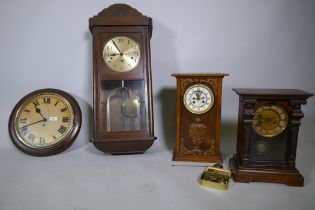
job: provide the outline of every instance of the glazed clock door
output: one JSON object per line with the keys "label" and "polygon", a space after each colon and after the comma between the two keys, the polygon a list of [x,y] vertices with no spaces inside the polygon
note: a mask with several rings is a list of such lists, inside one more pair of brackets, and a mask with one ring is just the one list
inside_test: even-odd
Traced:
{"label": "glazed clock door", "polygon": [[147,105],[146,101],[145,88],[144,80],[102,80],[102,87],[101,98],[105,99],[102,105],[100,112],[104,117],[104,121],[101,123],[103,132],[122,131],[129,131],[140,132],[144,134],[147,128],[146,125],[147,111],[146,107]]}
{"label": "glazed clock door", "polygon": [[280,165],[285,165],[286,154],[288,141],[288,129],[286,129],[288,124],[288,113],[281,105],[277,104],[268,104],[262,105],[257,108],[254,114],[252,125],[253,131],[250,141],[250,161],[258,165],[260,160],[264,165],[268,161],[272,161],[273,165],[277,164]]}
{"label": "glazed clock door", "polygon": [[97,136],[106,139],[119,138],[123,139],[127,136],[129,138],[149,136],[148,117],[148,90],[147,77],[145,67],[145,60],[143,56],[147,53],[144,46],[145,31],[140,27],[130,27],[127,34],[122,32],[126,29],[121,27],[99,29],[100,31],[98,38],[98,53],[99,59],[97,72],[98,76],[99,92],[97,92],[100,102],[97,112],[98,123],[97,121],[98,131]]}

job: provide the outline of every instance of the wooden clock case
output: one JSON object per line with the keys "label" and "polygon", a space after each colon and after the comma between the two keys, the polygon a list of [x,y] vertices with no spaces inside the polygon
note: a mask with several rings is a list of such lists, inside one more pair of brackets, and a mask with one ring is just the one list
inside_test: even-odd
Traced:
{"label": "wooden clock case", "polygon": [[[221,120],[222,83],[223,77],[229,74],[172,74],[172,76],[176,77],[177,84],[176,93],[176,143],[173,155],[173,160],[176,161],[205,162],[210,162],[221,163],[222,161],[220,150]],[[183,102],[183,96],[186,89],[195,84],[201,84],[206,86],[213,92],[214,98],[213,104],[210,110],[203,114],[194,114],[187,110]],[[202,142],[200,146],[194,145],[194,139],[201,140]]]}
{"label": "wooden clock case", "polygon": [[[295,167],[295,163],[299,128],[301,121],[304,115],[300,106],[306,104],[306,99],[314,94],[294,89],[233,89],[239,96],[238,134],[237,135],[237,149],[236,153],[230,160],[230,167],[235,181],[247,183],[254,181],[265,182],[282,183],[291,186],[303,186],[304,178]],[[288,117],[288,123],[286,128],[281,134],[271,138],[267,137],[266,138],[260,137],[253,130],[252,126],[254,114],[257,108],[263,105],[280,105],[287,111]],[[251,142],[255,141],[259,138],[263,141],[268,141],[270,144],[271,155],[266,155],[261,158],[256,158],[251,149]],[[278,144],[281,143],[279,148]]]}
{"label": "wooden clock case", "polygon": [[[79,134],[82,122],[82,116],[80,107],[76,100],[68,93],[58,89],[46,88],[44,89],[37,90],[30,93],[25,96],[17,103],[12,111],[9,119],[9,123],[8,127],[10,136],[12,141],[18,149],[27,154],[34,156],[48,156],[57,154],[62,152],[71,146],[75,140],[78,135]],[[39,95],[56,95],[59,97],[63,97],[64,99],[69,105],[72,109],[73,113],[73,124],[70,132],[61,140],[55,144],[49,146],[39,147],[30,146],[21,141],[16,129],[16,122],[18,115],[19,110],[20,110],[24,103]]]}
{"label": "wooden clock case", "polygon": [[[130,153],[142,153],[151,146],[156,138],[154,135],[153,112],[153,106],[150,51],[150,41],[152,33],[152,18],[143,15],[135,9],[125,4],[115,4],[100,12],[97,16],[90,18],[89,23],[89,27],[93,37],[93,74],[94,120],[94,135],[93,144],[100,150],[104,152],[113,154]],[[133,83],[129,81],[141,81],[146,112],[145,125],[143,129],[131,131],[106,131],[106,113],[105,109],[106,103],[106,96],[109,94],[107,90],[103,88],[107,84],[114,81],[121,81],[122,79],[126,84]],[[129,37],[136,41],[139,45],[141,54],[141,59],[138,64],[133,70],[125,72],[117,72],[110,69],[104,62],[102,54],[105,43],[112,38],[118,36],[124,36]]]}

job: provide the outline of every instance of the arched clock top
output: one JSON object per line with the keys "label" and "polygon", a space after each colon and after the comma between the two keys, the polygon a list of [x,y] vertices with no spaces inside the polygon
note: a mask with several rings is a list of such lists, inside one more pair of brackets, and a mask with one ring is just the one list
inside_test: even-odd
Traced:
{"label": "arched clock top", "polygon": [[119,26],[123,25],[128,26],[148,26],[149,28],[149,36],[151,39],[152,31],[152,20],[151,18],[144,15],[135,9],[130,6],[126,4],[114,4],[104,9],[95,16],[89,19],[89,28],[91,32],[93,32],[93,28],[99,26]]}
{"label": "arched clock top", "polygon": [[138,11],[130,6],[126,4],[114,4],[110,6],[109,7],[104,9],[100,12],[99,12],[97,16],[121,16],[119,17],[126,16],[142,16],[142,14]]}

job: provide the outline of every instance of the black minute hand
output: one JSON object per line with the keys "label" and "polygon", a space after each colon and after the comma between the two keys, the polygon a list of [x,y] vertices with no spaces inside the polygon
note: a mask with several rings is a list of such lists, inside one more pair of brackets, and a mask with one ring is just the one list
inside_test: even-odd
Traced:
{"label": "black minute hand", "polygon": [[47,119],[45,118],[43,119],[38,121],[25,125],[19,128],[21,129],[27,127],[31,125],[37,124],[38,123],[47,121]]}
{"label": "black minute hand", "polygon": [[123,54],[118,47],[114,41],[113,39],[112,41],[113,43],[119,52],[120,54],[121,57]]}

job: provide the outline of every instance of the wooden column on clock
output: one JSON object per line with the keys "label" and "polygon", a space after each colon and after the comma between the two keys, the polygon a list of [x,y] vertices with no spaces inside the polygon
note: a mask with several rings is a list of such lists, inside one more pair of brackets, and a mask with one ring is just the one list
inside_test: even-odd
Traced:
{"label": "wooden column on clock", "polygon": [[115,4],[103,10],[97,15],[89,19],[89,27],[93,37],[93,85],[94,115],[94,127],[93,131],[94,137],[92,141],[96,148],[104,152],[114,154],[142,153],[151,146],[156,138],[154,135],[153,114],[153,104],[152,89],[150,47],[150,41],[152,34],[152,18],[143,15],[135,9],[125,4]]}
{"label": "wooden column on clock", "polygon": [[176,143],[173,155],[173,160],[176,161],[203,162],[210,162],[221,163],[222,161],[220,150],[221,120],[222,83],[223,77],[229,74],[221,74],[172,74],[176,79]]}

